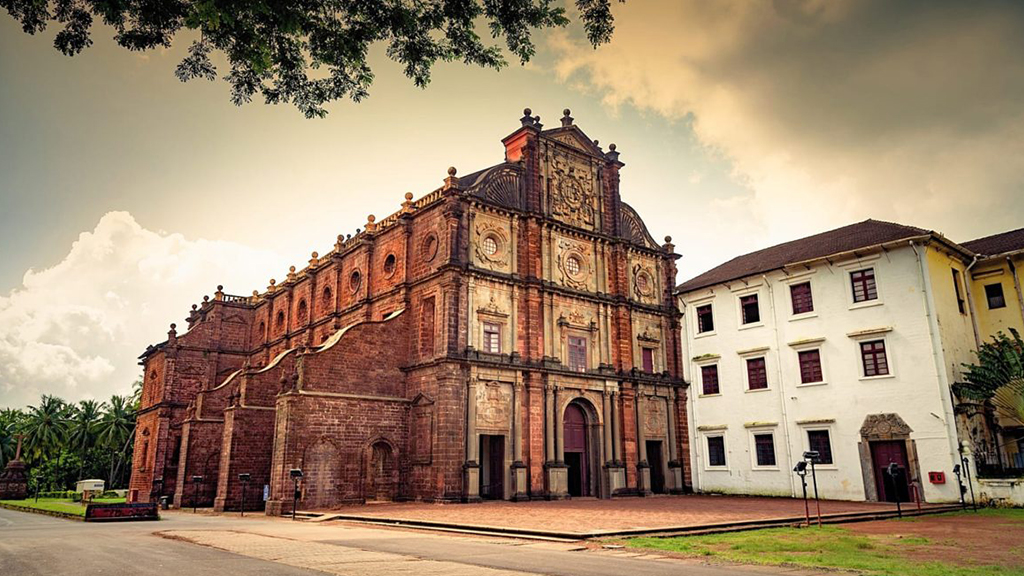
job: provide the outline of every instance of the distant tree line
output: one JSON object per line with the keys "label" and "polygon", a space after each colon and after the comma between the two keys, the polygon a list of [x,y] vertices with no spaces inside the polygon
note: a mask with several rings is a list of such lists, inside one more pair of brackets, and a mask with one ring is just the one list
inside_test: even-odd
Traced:
{"label": "distant tree line", "polygon": [[56,491],[73,489],[77,480],[98,478],[106,480],[107,489],[125,488],[129,481],[137,411],[141,389],[141,380],[135,383],[133,394],[128,396],[113,395],[108,401],[83,400],[77,403],[69,403],[56,396],[43,395],[38,404],[22,409],[0,409],[0,469],[15,457],[19,434],[23,438],[21,460],[27,464],[31,491]]}

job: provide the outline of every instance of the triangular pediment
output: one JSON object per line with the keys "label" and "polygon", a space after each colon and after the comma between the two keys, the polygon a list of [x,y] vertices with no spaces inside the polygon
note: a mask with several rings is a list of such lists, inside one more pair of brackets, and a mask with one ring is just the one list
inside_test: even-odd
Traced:
{"label": "triangular pediment", "polygon": [[545,131],[541,134],[549,138],[586,154],[604,158],[604,152],[580,129],[574,125]]}

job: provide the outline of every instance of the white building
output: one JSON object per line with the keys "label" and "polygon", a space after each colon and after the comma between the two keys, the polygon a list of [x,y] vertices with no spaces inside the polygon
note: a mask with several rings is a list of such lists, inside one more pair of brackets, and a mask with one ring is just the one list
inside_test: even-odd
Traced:
{"label": "white building", "polygon": [[[816,483],[823,498],[858,500],[893,500],[897,491],[904,501],[918,490],[926,502],[956,501],[959,496],[953,468],[961,459],[950,388],[976,344],[964,278],[974,255],[935,232],[889,223],[869,220],[739,257],[680,285],[677,291],[684,321],[683,353],[690,390],[688,405],[694,489],[705,492],[798,496],[802,487],[792,468],[809,448],[820,452]],[[908,483],[892,482],[883,471],[892,461],[905,469]]]}

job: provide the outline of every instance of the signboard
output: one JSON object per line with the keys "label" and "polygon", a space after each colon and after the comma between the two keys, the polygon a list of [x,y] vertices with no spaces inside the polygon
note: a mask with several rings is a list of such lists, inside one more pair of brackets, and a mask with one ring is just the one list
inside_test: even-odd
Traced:
{"label": "signboard", "polygon": [[159,520],[156,503],[116,503],[114,504],[89,504],[86,509],[85,521],[114,521],[123,520],[127,521],[138,520]]}

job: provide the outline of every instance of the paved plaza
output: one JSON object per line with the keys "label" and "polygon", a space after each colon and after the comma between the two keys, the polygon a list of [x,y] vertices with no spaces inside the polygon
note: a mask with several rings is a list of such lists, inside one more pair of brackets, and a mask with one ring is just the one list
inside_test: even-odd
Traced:
{"label": "paved plaza", "polygon": [[[481,528],[509,528],[534,531],[570,534],[584,534],[712,525],[727,523],[804,517],[804,503],[801,499],[731,496],[687,495],[683,496],[658,496],[646,498],[598,499],[576,499],[560,501],[536,501],[515,503],[504,501],[492,501],[469,505],[459,504],[393,503],[342,507],[329,511],[347,516],[427,522]],[[821,500],[821,514],[872,512],[894,510],[894,504]],[[811,515],[815,514],[815,502],[810,502]]]}

